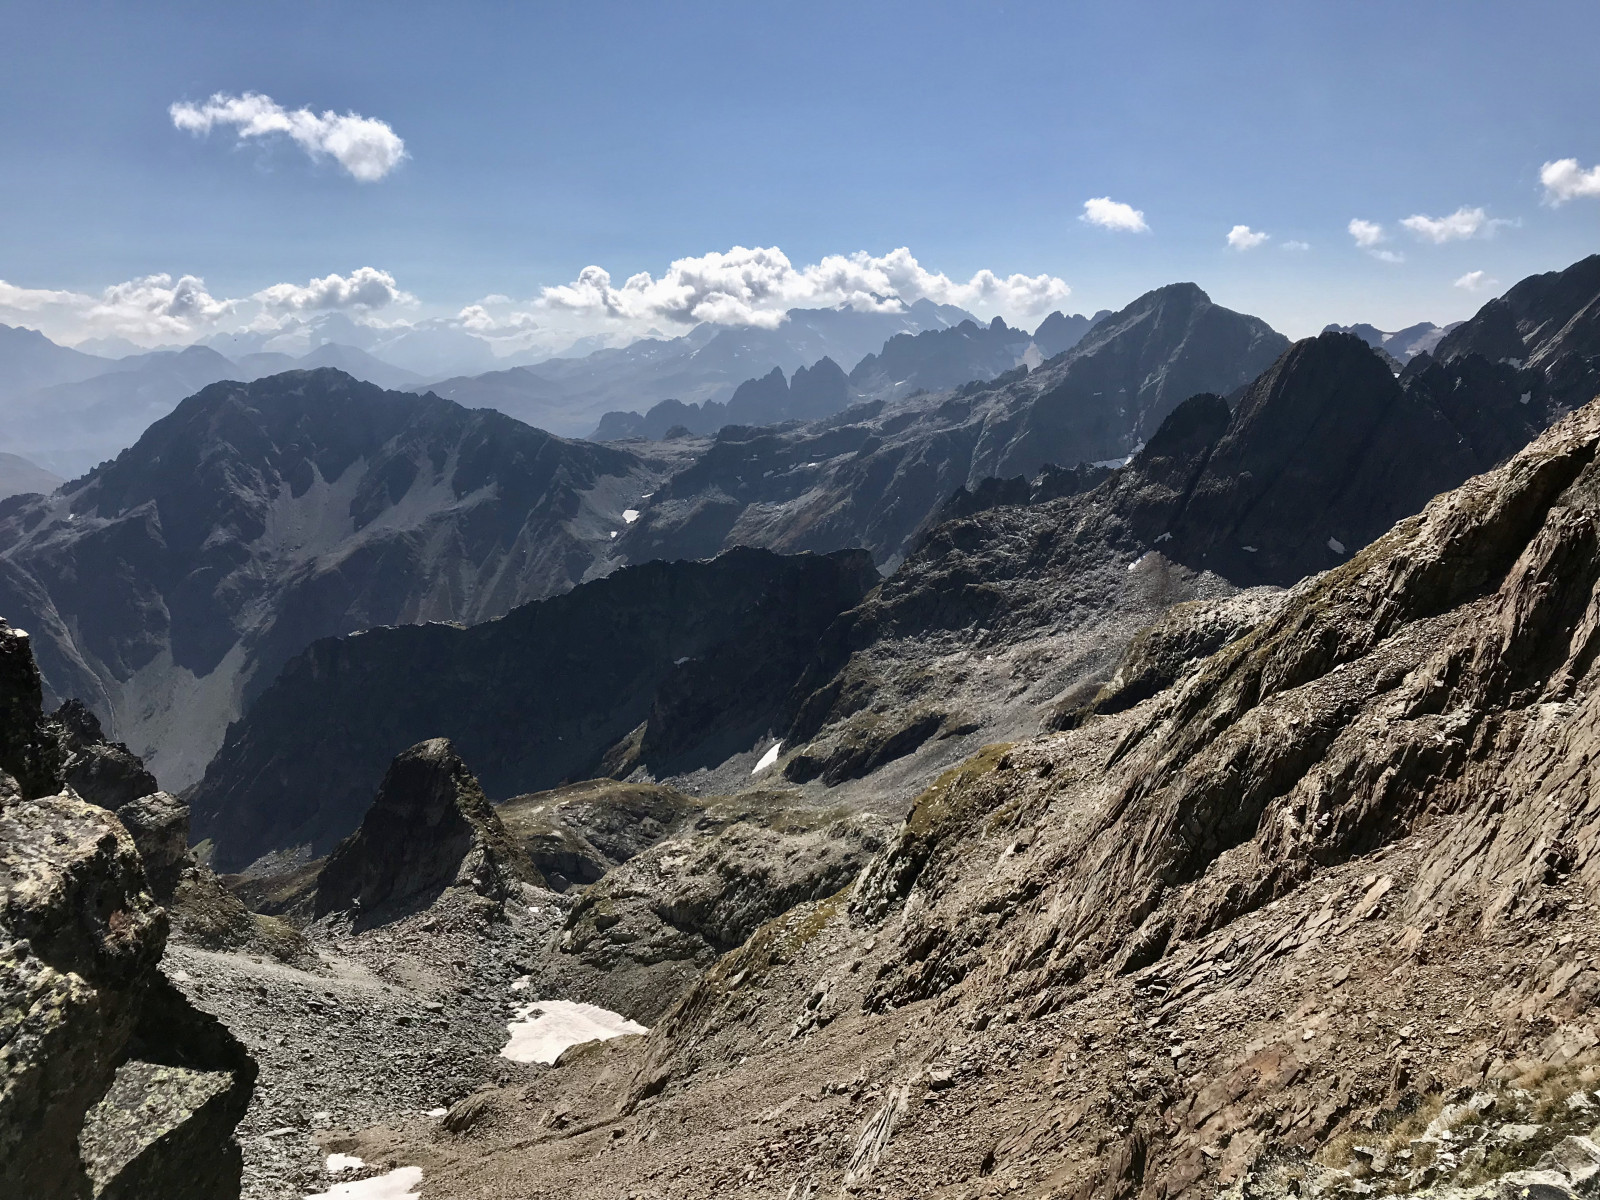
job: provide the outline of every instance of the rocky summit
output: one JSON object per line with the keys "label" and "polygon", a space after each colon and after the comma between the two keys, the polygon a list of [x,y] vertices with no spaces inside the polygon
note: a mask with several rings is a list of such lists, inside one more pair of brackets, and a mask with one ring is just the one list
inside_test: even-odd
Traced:
{"label": "rocky summit", "polygon": [[317,638],[395,622],[484,620],[607,571],[611,539],[656,474],[626,451],[558,439],[493,412],[467,410],[437,397],[386,392],[329,368],[206,387],[149,428],[130,449],[51,495],[0,500],[0,611],[29,630],[50,695],[85,701],[115,738],[132,746],[170,787],[184,787],[199,777],[231,721],[288,660]]}

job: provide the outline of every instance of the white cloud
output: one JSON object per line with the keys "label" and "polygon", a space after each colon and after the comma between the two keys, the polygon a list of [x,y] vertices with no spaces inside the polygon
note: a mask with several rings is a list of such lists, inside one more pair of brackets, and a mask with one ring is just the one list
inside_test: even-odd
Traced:
{"label": "white cloud", "polygon": [[905,247],[877,257],[862,253],[826,256],[814,264],[796,267],[779,248],[735,248],[676,260],[659,279],[643,271],[616,285],[607,269],[591,264],[568,284],[542,289],[539,308],[597,315],[630,322],[709,323],[777,328],[790,308],[848,305],[858,310],[890,311],[922,299],[970,308],[985,308],[1020,316],[1042,313],[1066,298],[1071,290],[1063,280],[1046,274],[1001,276],[985,268],[964,283],[925,269]]}
{"label": "white cloud", "polygon": [[508,304],[510,298],[497,295],[485,298],[484,302],[464,307],[457,313],[453,323],[466,330],[486,338],[501,338],[530,332],[538,329],[539,325],[532,313],[515,311],[503,316],[496,316],[485,307],[485,303]]}
{"label": "white cloud", "polygon": [[1382,262],[1393,264],[1403,263],[1406,259],[1402,253],[1385,249],[1375,249],[1370,251],[1372,256]]}
{"label": "white cloud", "polygon": [[90,298],[70,291],[61,290],[25,288],[0,280],[0,308],[23,313],[35,313],[57,306],[72,306],[81,301],[88,303]]}
{"label": "white cloud", "polygon": [[1311,248],[1309,243],[1301,240],[1291,240],[1282,243],[1280,248],[1286,251],[1292,251],[1296,252],[1307,251]]}
{"label": "white cloud", "polygon": [[1454,281],[1454,286],[1470,292],[1477,292],[1497,285],[1498,280],[1488,278],[1484,270],[1473,270],[1463,275]]}
{"label": "white cloud", "polygon": [[372,267],[361,267],[344,277],[334,273],[320,279],[313,278],[304,286],[281,282],[258,292],[252,297],[267,309],[283,312],[354,308],[371,311],[393,304],[416,304],[416,297],[399,289],[392,274]]}
{"label": "white cloud", "polygon": [[1141,210],[1137,210],[1128,204],[1114,201],[1107,196],[1084,201],[1084,211],[1078,219],[1117,232],[1149,232],[1149,227]]}
{"label": "white cloud", "polygon": [[1386,240],[1383,228],[1380,224],[1357,218],[1350,221],[1347,228],[1359,248],[1368,249]]}
{"label": "white cloud", "polygon": [[0,280],[0,315],[18,314],[47,331],[76,340],[92,336],[114,335],[145,342],[186,340],[232,313],[240,302],[211,296],[201,278],[187,274],[175,280],[168,274],[154,274],[111,285],[97,294],[59,290],[22,288]]}
{"label": "white cloud", "polygon": [[403,141],[386,122],[352,113],[338,114],[330,110],[318,115],[306,107],[289,111],[266,95],[249,92],[236,96],[218,92],[202,105],[182,102],[172,104],[168,110],[175,127],[202,137],[215,126],[235,126],[240,141],[283,134],[288,136],[314,159],[331,157],[356,179],[367,183],[383,179],[408,156]]}
{"label": "white cloud", "polygon": [[1239,251],[1245,251],[1259,247],[1270,239],[1270,235],[1264,232],[1254,231],[1247,225],[1239,224],[1232,227],[1226,236],[1226,240],[1229,247]]}
{"label": "white cloud", "polygon": [[1483,207],[1469,208],[1463,206],[1447,216],[1436,218],[1418,214],[1402,219],[1400,224],[1420,239],[1440,244],[1455,240],[1465,240],[1481,234],[1488,236],[1499,226],[1511,222],[1489,219]]}
{"label": "white cloud", "polygon": [[1545,201],[1554,206],[1578,197],[1600,197],[1600,164],[1586,171],[1582,169],[1575,157],[1545,163],[1541,169],[1540,179],[1545,189]]}

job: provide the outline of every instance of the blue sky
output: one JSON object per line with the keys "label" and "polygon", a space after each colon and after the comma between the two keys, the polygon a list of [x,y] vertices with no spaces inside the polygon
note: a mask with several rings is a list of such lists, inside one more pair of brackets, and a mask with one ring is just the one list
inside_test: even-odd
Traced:
{"label": "blue sky", "polygon": [[[148,275],[197,276],[217,302],[369,266],[417,301],[357,315],[412,320],[451,315],[490,292],[509,297],[494,319],[521,311],[538,320],[541,288],[567,284],[593,263],[622,279],[734,246],[780,247],[797,269],[831,255],[909,248],[922,267],[962,283],[982,269],[1065,280],[1068,311],[1120,306],[1147,287],[1192,278],[1219,300],[1301,336],[1332,320],[1399,324],[1465,317],[1501,286],[1600,250],[1600,195],[1547,204],[1541,165],[1572,157],[1585,172],[1600,162],[1600,7],[1592,3],[872,3],[595,3],[576,4],[7,4],[0,56],[0,163],[4,179],[0,276],[22,299],[0,317],[68,337],[97,331],[82,302],[37,300],[44,291],[90,296]],[[262,93],[290,109],[349,112],[387,123],[408,157],[380,180],[364,183],[280,137],[240,143],[226,126],[201,136],[176,128],[169,107],[218,94]],[[1476,236],[1436,244],[1399,226],[1412,215],[1440,216],[1483,208]],[[1142,212],[1147,231],[1122,233],[1081,221],[1085,200],[1105,196]],[[1382,224],[1386,240],[1362,250],[1347,230],[1352,218]],[[1224,236],[1240,223],[1271,238],[1248,252],[1229,248]],[[1454,282],[1481,270],[1477,292]]]}

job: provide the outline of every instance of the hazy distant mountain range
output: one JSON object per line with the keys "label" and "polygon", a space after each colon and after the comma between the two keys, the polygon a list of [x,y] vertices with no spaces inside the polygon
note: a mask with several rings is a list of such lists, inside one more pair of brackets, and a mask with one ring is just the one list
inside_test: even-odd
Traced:
{"label": "hazy distant mountain range", "polygon": [[785,382],[782,369],[741,384],[726,404],[716,400],[687,404],[676,398],[659,402],[645,412],[608,411],[590,437],[601,442],[640,437],[658,440],[674,430],[711,435],[728,425],[765,426],[792,420],[814,420],[843,411],[851,402],[886,401],[975,381],[988,381],[1025,363],[1031,368],[1074,347],[1108,312],[1101,311],[1092,318],[1052,312],[1032,335],[1007,326],[998,316],[986,327],[969,318],[949,327],[893,334],[878,351],[859,358],[846,377],[832,358],[821,359],[809,369],[796,367],[792,380]]}
{"label": "hazy distant mountain range", "polygon": [[1421,353],[1431,353],[1446,334],[1463,323],[1457,322],[1441,327],[1431,322],[1422,322],[1394,332],[1385,332],[1370,324],[1362,323],[1346,326],[1330,324],[1322,331],[1354,334],[1375,349],[1381,350],[1403,365]]}

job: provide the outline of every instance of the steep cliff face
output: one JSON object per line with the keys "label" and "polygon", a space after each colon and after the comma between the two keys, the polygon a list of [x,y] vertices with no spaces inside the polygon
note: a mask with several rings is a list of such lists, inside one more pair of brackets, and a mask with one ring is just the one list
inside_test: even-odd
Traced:
{"label": "steep cliff face", "polygon": [[794,430],[725,428],[699,461],[662,484],[617,546],[630,559],[710,556],[725,546],[744,544],[791,551],[866,546],[880,563],[897,563],[928,516],[959,487],[974,487],[987,476],[1036,475],[1048,462],[1061,466],[1124,458],[1150,437],[1174,406],[1196,392],[1230,393],[1258,376],[1289,343],[1259,320],[1216,306],[1200,289],[1185,283],[1149,293],[1121,312],[1105,318],[1068,351],[1030,374],[1019,368],[987,382],[969,382],[951,392],[856,406],[829,420]]}
{"label": "steep cliff face", "polygon": [[1600,400],[1563,420],[1500,468],[1463,482],[1335,568],[1296,585],[1242,637],[1179,670],[1164,692],[1066,732],[989,747],[918,796],[899,834],[848,890],[787,912],[717,964],[638,1048],[621,1046],[547,1082],[536,1099],[584,1131],[613,1126],[606,1159],[558,1133],[533,1146],[507,1132],[438,1167],[432,1184],[449,1194],[490,1196],[504,1179],[529,1172],[579,1197],[642,1182],[697,1198],[740,1187],[822,1194],[865,1187],[893,1197],[971,1195],[974,1190],[1112,1198],[1242,1195],[1582,1194],[1600,1158],[1590,1137],[1600,1038],[1593,910],[1600,888]]}
{"label": "steep cliff face", "polygon": [[864,552],[785,557],[758,550],[735,550],[707,563],[654,563],[633,567],[472,628],[432,625],[375,630],[353,638],[321,641],[297,658],[230,731],[225,746],[190,795],[197,835],[214,839],[218,865],[232,870],[271,850],[307,843],[322,853],[357,825],[390,758],[424,738],[449,737],[494,797],[508,797],[603,773],[626,773],[641,765],[660,773],[712,765],[749,750],[768,729],[826,625],[858,601],[878,580]]}
{"label": "steep cliff face", "polygon": [[134,447],[53,495],[0,502],[0,608],[30,630],[49,692],[83,698],[117,739],[132,745],[168,786],[183,787],[198,777],[230,721],[287,660],[316,638],[377,625],[432,620],[479,622],[603,572],[613,532],[624,527],[622,510],[651,488],[639,459],[626,452],[555,438],[492,412],[470,411],[432,396],[387,393],[332,370],[289,373],[247,385],[223,383],[206,388],[148,430]]}

